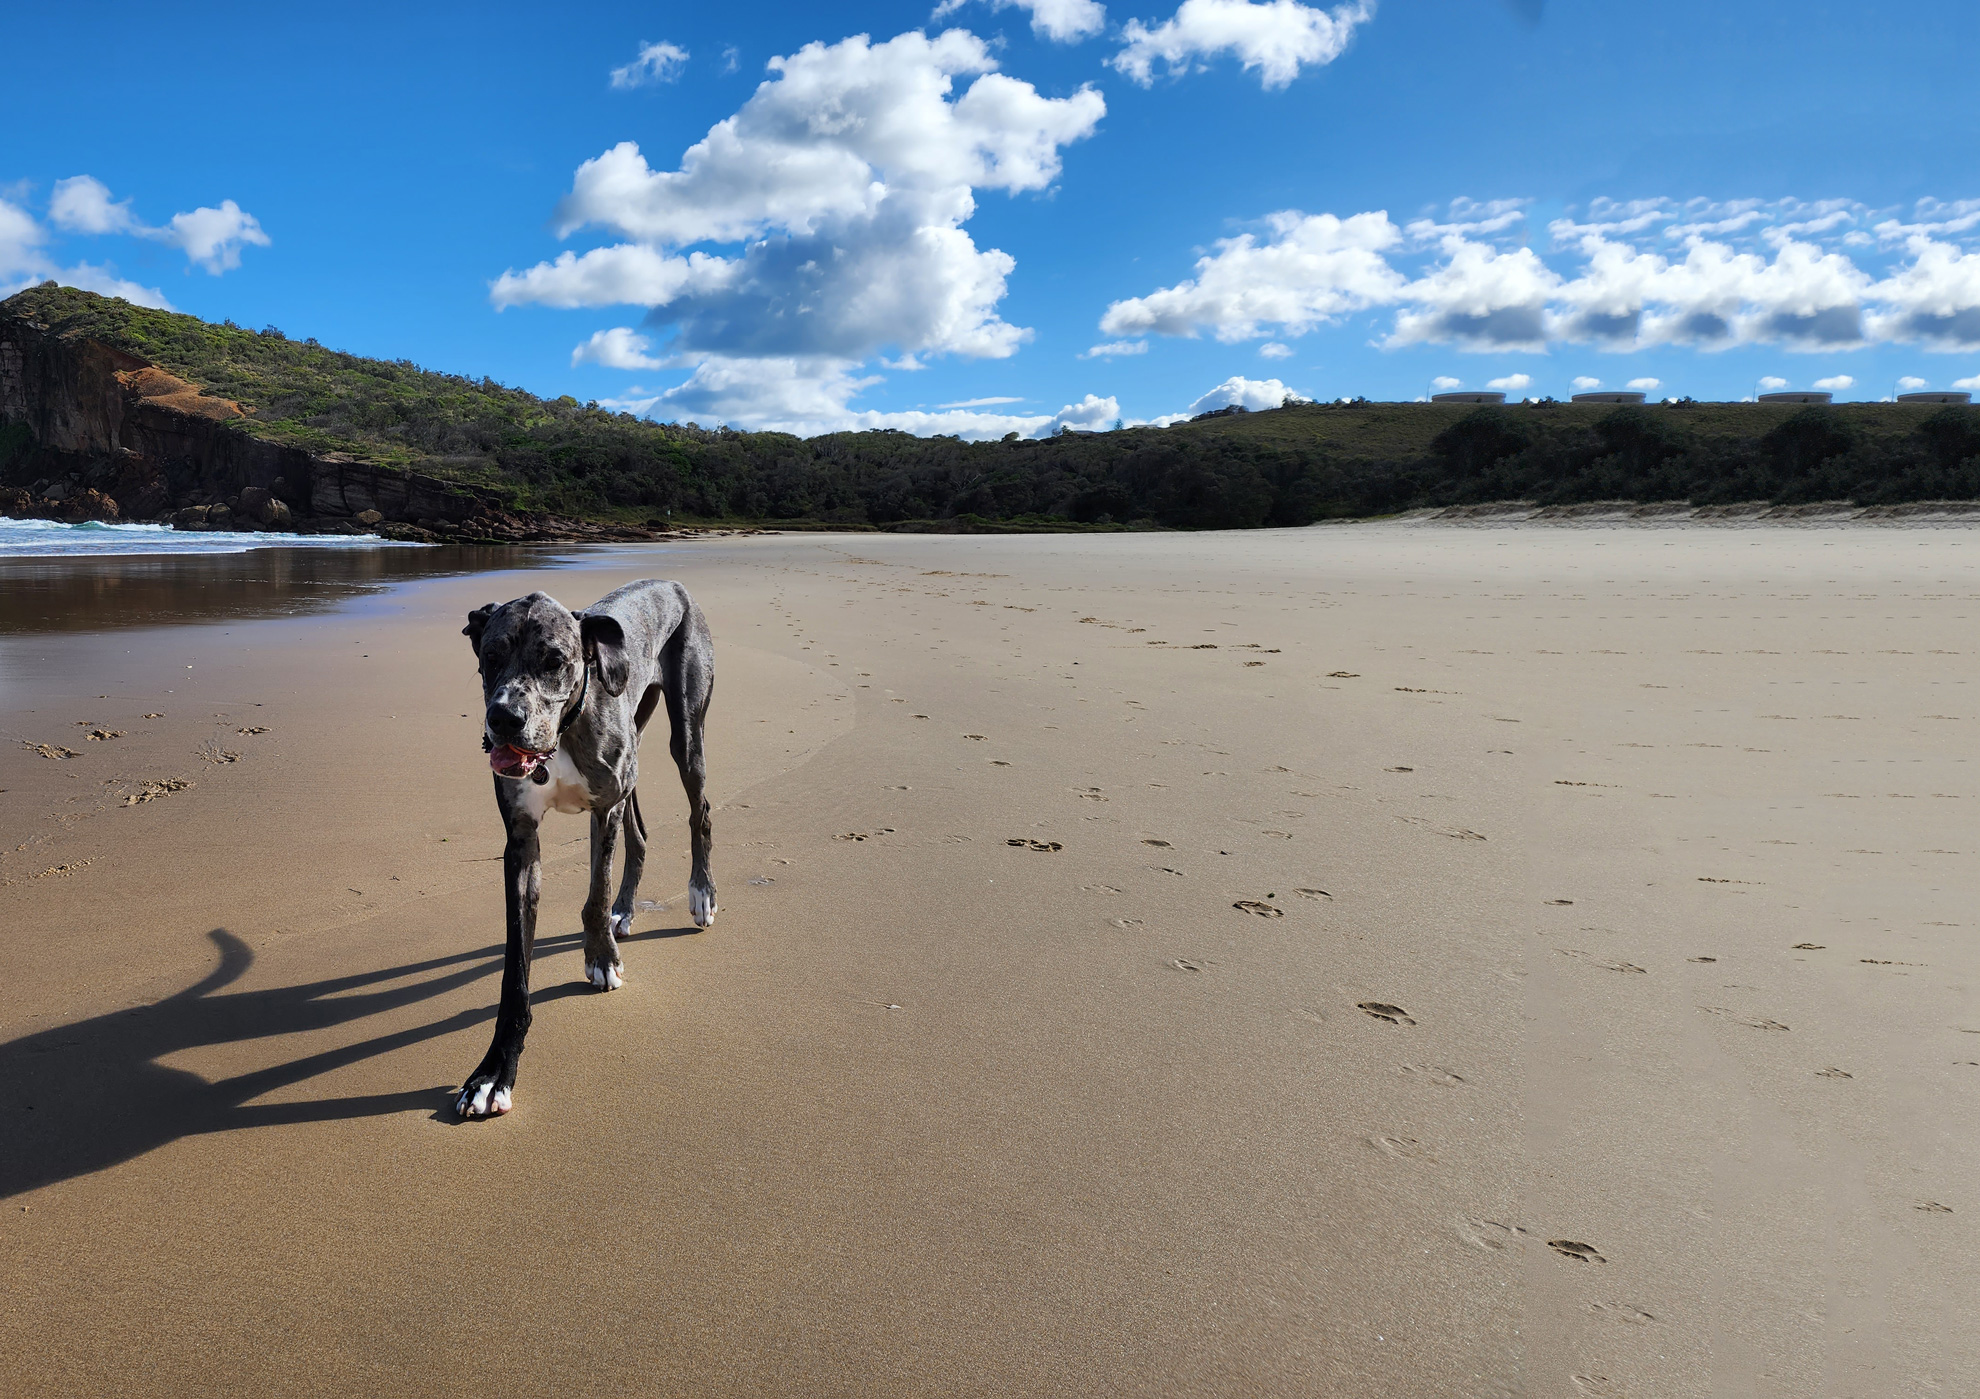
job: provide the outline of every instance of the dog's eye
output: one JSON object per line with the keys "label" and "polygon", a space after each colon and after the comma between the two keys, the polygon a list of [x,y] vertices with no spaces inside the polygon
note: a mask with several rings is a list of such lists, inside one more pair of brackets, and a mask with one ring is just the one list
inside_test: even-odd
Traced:
{"label": "dog's eye", "polygon": [[560,669],[567,665],[568,657],[560,650],[553,648],[545,653],[545,663],[550,667]]}

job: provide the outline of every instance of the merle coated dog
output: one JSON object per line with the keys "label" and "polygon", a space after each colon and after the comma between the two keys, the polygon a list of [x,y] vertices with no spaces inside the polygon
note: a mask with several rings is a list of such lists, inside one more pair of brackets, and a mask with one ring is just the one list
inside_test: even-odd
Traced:
{"label": "merle coated dog", "polygon": [[[617,989],[624,975],[619,940],[630,931],[647,845],[636,794],[639,738],[650,716],[664,699],[670,725],[670,748],[687,794],[691,840],[690,913],[698,927],[710,926],[718,908],[710,866],[712,831],[705,782],[704,729],[713,686],[713,646],[703,614],[678,582],[643,580],[624,586],[576,615],[542,592],[474,610],[464,630],[478,658],[486,703],[484,739],[507,837],[504,856],[507,944],[496,1026],[490,1048],[457,1097],[460,1118],[494,1117],[511,1110],[517,1066],[531,1019],[529,985],[541,876],[539,825],[551,810],[591,816],[590,887],[582,913],[586,978],[602,992]],[[627,853],[616,897],[607,905],[612,860],[623,833]]]}

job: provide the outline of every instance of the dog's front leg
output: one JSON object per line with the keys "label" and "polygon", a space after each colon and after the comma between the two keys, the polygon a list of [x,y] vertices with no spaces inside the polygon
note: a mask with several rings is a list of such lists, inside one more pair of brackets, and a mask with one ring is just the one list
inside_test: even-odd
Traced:
{"label": "dog's front leg", "polygon": [[541,873],[538,821],[520,808],[506,811],[508,838],[504,855],[507,942],[498,1013],[492,1042],[478,1069],[465,1082],[456,1101],[457,1114],[464,1119],[501,1115],[511,1110],[517,1067],[531,1019],[529,976],[534,942]]}
{"label": "dog's front leg", "polygon": [[591,863],[589,893],[582,910],[586,975],[591,984],[604,992],[619,989],[623,980],[623,966],[616,938],[623,930],[608,909],[611,869],[626,808],[624,800],[610,807],[591,812]]}

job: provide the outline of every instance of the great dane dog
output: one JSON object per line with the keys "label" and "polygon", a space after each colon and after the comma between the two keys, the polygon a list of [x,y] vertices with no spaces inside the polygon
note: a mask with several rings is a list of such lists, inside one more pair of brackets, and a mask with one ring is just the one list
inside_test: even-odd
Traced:
{"label": "great dane dog", "polygon": [[[697,926],[709,927],[718,909],[710,866],[712,830],[705,784],[704,729],[713,683],[713,645],[702,613],[677,581],[644,580],[625,585],[576,615],[542,592],[474,610],[464,630],[479,660],[485,700],[484,743],[507,836],[504,858],[507,942],[497,1019],[491,1047],[458,1094],[456,1110],[461,1118],[491,1117],[511,1110],[517,1067],[531,1019],[529,983],[541,879],[539,825],[550,811],[591,814],[590,887],[582,913],[586,976],[594,987],[607,992],[622,985],[623,965],[618,940],[630,931],[646,851],[646,833],[636,797],[639,738],[650,716],[664,699],[670,724],[670,748],[687,794],[691,840],[690,913]],[[627,854],[616,898],[607,904],[612,859],[623,832]]]}

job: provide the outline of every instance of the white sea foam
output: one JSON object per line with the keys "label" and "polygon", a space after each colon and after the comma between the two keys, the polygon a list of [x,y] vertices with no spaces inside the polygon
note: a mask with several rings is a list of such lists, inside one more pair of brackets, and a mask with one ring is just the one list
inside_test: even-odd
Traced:
{"label": "white sea foam", "polygon": [[100,555],[228,554],[269,547],[347,548],[358,547],[421,547],[416,545],[399,545],[375,535],[302,535],[266,532],[180,531],[163,525],[85,522],[72,524],[42,520],[0,518],[0,557]]}

